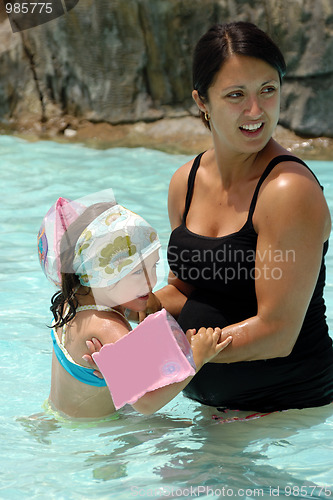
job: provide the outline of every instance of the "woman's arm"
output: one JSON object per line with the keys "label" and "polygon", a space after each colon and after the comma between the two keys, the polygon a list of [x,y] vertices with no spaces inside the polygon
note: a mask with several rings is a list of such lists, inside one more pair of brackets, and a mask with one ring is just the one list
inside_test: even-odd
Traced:
{"label": "woman's arm", "polygon": [[[186,335],[192,347],[193,357],[196,367],[196,373],[200,370],[203,365],[209,361],[226,347],[232,340],[230,336],[221,342],[219,342],[221,331],[219,328],[214,329],[210,328],[201,328],[196,334],[194,329],[187,331]],[[179,394],[188,384],[192,380],[193,376],[189,376],[184,381],[168,385],[147,393],[139,399],[136,403],[132,405],[138,412],[145,414],[152,414],[164,406]]]}
{"label": "woman's arm", "polygon": [[159,290],[154,293],[162,305],[171,315],[177,319],[188,297],[193,289],[193,287],[184,283],[180,279],[176,278],[170,270],[168,280],[168,285]]}
{"label": "woman's arm", "polygon": [[144,320],[147,316],[156,312],[164,308],[177,319],[193,287],[187,285],[175,277],[170,270],[168,278],[168,285],[154,292],[150,292],[145,310],[139,312],[129,312],[131,313],[126,315],[128,320],[134,322],[139,323]]}
{"label": "woman's arm", "polygon": [[129,321],[140,322],[150,314],[154,313],[164,308],[177,319],[189,295],[193,289],[193,287],[187,285],[175,277],[170,270],[168,278],[168,285],[154,292],[150,293],[145,310],[127,317]]}
{"label": "woman's arm", "polygon": [[288,356],[296,341],[317,281],[322,259],[323,244],[328,238],[330,230],[330,217],[326,202],[320,188],[309,172],[295,173],[291,167],[267,183],[258,200],[253,222],[258,238],[256,257],[256,291],[258,310],[256,316],[223,329],[221,338],[231,335],[234,341],[226,350],[218,354],[212,362],[230,363],[240,361],[264,359]]}
{"label": "woman's arm", "polygon": [[[192,159],[176,171],[173,175],[170,182],[168,196],[168,212],[171,229],[172,230],[181,225],[183,216],[185,209],[185,203],[189,173],[193,163]],[[178,279],[170,270],[168,278],[168,285],[155,293],[164,308],[177,319],[188,297],[193,290],[193,287]]]}
{"label": "woman's arm", "polygon": [[[140,321],[153,312],[157,311],[163,307],[177,319],[187,299],[193,288],[189,285],[176,278],[170,270],[168,277],[168,285],[153,293],[147,305],[146,311],[139,314]],[[168,202],[168,211],[171,229],[172,231],[181,224],[185,208],[185,203],[187,188],[188,176],[194,160],[191,160],[178,169],[173,175],[169,185]]]}

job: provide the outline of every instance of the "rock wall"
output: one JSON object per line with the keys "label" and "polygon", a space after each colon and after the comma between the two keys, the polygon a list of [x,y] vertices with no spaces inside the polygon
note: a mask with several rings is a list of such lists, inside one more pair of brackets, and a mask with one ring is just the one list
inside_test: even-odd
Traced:
{"label": "rock wall", "polygon": [[281,124],[301,135],[333,137],[333,0],[185,0],[80,0],[76,7],[66,15],[46,24],[13,34],[5,13],[0,11],[0,114],[2,123],[18,127],[54,127],[59,131],[81,120],[114,124],[147,121],[196,113],[191,97],[191,68],[192,50],[197,40],[213,23],[242,20],[254,22],[273,37],[282,50],[287,60],[288,70],[283,89]]}

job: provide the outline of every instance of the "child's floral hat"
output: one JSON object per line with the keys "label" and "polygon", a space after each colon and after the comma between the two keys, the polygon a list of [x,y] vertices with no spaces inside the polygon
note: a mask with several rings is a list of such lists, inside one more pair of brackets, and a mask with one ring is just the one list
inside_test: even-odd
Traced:
{"label": "child's floral hat", "polygon": [[[115,283],[130,272],[152,253],[161,247],[156,231],[140,216],[116,203],[112,189],[107,189],[81,198],[73,201],[66,198],[60,197],[48,211],[44,218],[38,234],[38,253],[41,266],[45,274],[56,286],[61,287],[61,272],[78,274],[81,284],[98,288],[105,287]],[[87,224],[84,223],[86,210],[94,205],[105,203],[105,209],[92,221],[87,219]],[[79,218],[84,228],[83,232],[73,241],[72,228]],[[68,250],[73,254],[69,265],[64,263],[62,257]]]}
{"label": "child's floral hat", "polygon": [[73,265],[74,273],[78,275],[82,285],[98,288],[107,287],[117,282],[132,271],[150,255],[161,247],[156,231],[140,216],[120,205],[116,204],[101,214],[89,224],[80,236],[76,244]]}

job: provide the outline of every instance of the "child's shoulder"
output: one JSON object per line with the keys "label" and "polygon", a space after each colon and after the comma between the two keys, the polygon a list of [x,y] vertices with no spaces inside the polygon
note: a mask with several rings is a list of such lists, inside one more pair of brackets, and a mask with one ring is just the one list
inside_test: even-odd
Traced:
{"label": "child's shoulder", "polygon": [[129,333],[131,329],[130,325],[124,316],[116,310],[103,311],[91,310],[86,310],[78,313],[75,318],[78,330],[80,333],[80,337],[84,340],[89,340],[93,337],[97,338],[103,345],[106,343],[113,343]]}

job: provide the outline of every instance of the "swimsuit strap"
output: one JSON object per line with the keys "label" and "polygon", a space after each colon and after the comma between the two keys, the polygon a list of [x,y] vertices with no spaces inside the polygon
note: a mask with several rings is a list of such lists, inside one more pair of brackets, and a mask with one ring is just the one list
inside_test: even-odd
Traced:
{"label": "swimsuit strap", "polygon": [[[270,161],[260,178],[257,185],[253,196],[251,202],[247,222],[249,222],[252,218],[255,208],[260,188],[264,181],[271,172],[276,165],[282,162],[289,161],[297,162],[307,168],[312,174],[318,183],[321,188],[323,189],[318,179],[306,163],[299,158],[292,155],[278,155]],[[205,151],[197,156],[194,160],[189,174],[188,180],[188,184],[185,202],[185,208],[183,216],[183,223],[185,224],[187,215],[189,210],[192,198],[194,186],[195,179],[197,171],[200,165],[201,158]]]}
{"label": "swimsuit strap", "polygon": [[61,342],[57,333],[56,329],[52,329],[51,332],[51,337],[63,354],[63,355],[67,360],[76,365],[79,366],[74,360],[70,354],[65,347],[64,342],[63,344],[64,336],[64,330],[65,324],[62,330],[62,337]]}
{"label": "swimsuit strap", "polygon": [[[107,312],[111,311],[116,312],[120,312],[116,310],[108,306],[101,306],[94,304],[91,305],[86,305],[80,306],[76,308],[76,312],[79,312],[87,310],[108,311]],[[118,313],[120,314],[122,313]]]}
{"label": "swimsuit strap", "polygon": [[125,321],[127,326],[131,327],[125,315],[116,309],[108,306],[102,306],[94,304],[90,305],[86,305],[77,307],[76,312],[77,313],[82,311],[91,310],[103,311],[108,312],[112,312],[118,314]]}
{"label": "swimsuit strap", "polygon": [[[72,357],[65,347],[65,340],[67,323],[62,326],[62,337],[60,341],[57,331],[53,328],[51,331],[51,336],[53,344],[54,352],[61,366],[73,377],[79,381],[88,385],[99,387],[104,387],[107,385],[105,380],[98,377],[94,374],[94,369],[83,366],[77,363]],[[88,310],[101,310],[114,312],[121,316],[126,323],[129,329],[132,330],[131,326],[123,314],[111,307],[91,305],[81,306],[77,308],[77,312]]]}
{"label": "swimsuit strap", "polygon": [[60,365],[73,377],[79,381],[88,385],[99,387],[106,387],[106,381],[103,379],[101,379],[94,374],[94,369],[85,367],[75,362],[64,346],[60,341],[56,331],[53,328],[51,331],[51,337],[52,339],[54,352]]}
{"label": "swimsuit strap", "polygon": [[[126,317],[126,316],[116,309],[113,308],[108,306],[102,306],[94,304],[92,305],[85,305],[77,307],[76,312],[77,313],[82,311],[91,310],[104,311],[109,312],[113,312],[119,315],[123,319],[131,331],[133,329],[132,328]],[[60,344],[64,346],[65,344],[66,331],[67,323],[65,323],[62,328],[62,338],[60,343],[60,341],[57,334],[56,335],[58,339]]]}
{"label": "swimsuit strap", "polygon": [[260,188],[265,180],[271,172],[276,165],[282,162],[291,161],[299,163],[306,167],[310,171],[317,181],[320,186],[321,186],[318,179],[308,166],[300,159],[294,156],[290,155],[279,155],[271,160],[264,171],[259,180],[257,185],[251,202],[248,217],[248,221],[252,218],[256,205],[257,200]]}
{"label": "swimsuit strap", "polygon": [[186,197],[185,204],[185,208],[183,216],[183,222],[185,223],[186,219],[190,206],[192,198],[195,179],[197,171],[200,165],[201,158],[204,153],[205,152],[202,152],[194,159],[193,164],[190,171],[188,179],[188,184]]}

